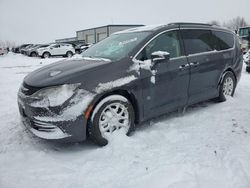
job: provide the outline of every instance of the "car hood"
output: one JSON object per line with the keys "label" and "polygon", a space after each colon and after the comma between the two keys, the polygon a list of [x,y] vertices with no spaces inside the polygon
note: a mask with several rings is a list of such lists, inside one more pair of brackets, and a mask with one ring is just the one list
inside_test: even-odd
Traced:
{"label": "car hood", "polygon": [[84,74],[90,73],[92,69],[96,69],[97,67],[106,65],[107,64],[111,63],[110,61],[98,60],[91,60],[79,59],[81,60],[75,59],[77,60],[65,60],[50,64],[34,71],[27,75],[24,79],[24,83],[30,86],[37,87],[45,87],[59,85],[69,83],[77,83],[81,82],[81,80]]}

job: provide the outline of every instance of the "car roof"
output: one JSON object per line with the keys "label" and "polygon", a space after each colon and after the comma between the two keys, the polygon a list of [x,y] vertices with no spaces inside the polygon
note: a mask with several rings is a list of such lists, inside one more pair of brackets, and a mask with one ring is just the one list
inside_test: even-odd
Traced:
{"label": "car roof", "polygon": [[193,28],[210,29],[214,29],[234,33],[234,32],[226,28],[217,26],[216,25],[201,23],[180,22],[179,22],[175,22],[175,23],[164,24],[152,25],[143,26],[129,29],[121,31],[114,33],[115,34],[125,33],[142,32],[157,32],[162,31],[167,29],[182,28]]}

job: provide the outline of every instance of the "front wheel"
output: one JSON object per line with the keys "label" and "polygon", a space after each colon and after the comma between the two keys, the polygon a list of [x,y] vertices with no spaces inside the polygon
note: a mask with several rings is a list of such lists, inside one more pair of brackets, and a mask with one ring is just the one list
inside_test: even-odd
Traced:
{"label": "front wheel", "polygon": [[49,58],[51,54],[48,52],[44,52],[42,56],[44,58]]}
{"label": "front wheel", "polygon": [[66,54],[66,58],[67,57],[69,58],[73,56],[73,53],[70,51],[69,50]]}
{"label": "front wheel", "polygon": [[222,102],[226,101],[227,97],[229,96],[233,96],[235,91],[236,84],[236,80],[234,74],[231,72],[226,72],[226,73],[223,78],[219,88],[219,97],[216,99],[220,102]]}
{"label": "front wheel", "polygon": [[33,57],[37,57],[37,53],[36,52],[32,52],[30,56]]}
{"label": "front wheel", "polygon": [[89,123],[88,128],[89,137],[96,143],[101,146],[103,146],[107,145],[109,140],[114,134],[115,133],[121,130],[123,134],[128,135],[134,128],[134,111],[133,107],[129,101],[129,100],[124,97],[120,95],[112,95],[105,98],[101,101],[98,104],[95,108],[93,112]]}

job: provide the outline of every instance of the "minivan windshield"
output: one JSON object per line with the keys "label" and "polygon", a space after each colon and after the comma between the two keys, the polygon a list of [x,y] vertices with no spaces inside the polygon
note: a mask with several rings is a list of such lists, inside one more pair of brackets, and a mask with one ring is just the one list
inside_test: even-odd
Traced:
{"label": "minivan windshield", "polygon": [[117,61],[125,57],[142,41],[148,36],[152,33],[150,32],[127,32],[129,33],[124,33],[114,34],[107,38],[101,41],[94,45],[93,46],[82,53],[83,57],[99,58],[103,58],[112,60],[113,61]]}

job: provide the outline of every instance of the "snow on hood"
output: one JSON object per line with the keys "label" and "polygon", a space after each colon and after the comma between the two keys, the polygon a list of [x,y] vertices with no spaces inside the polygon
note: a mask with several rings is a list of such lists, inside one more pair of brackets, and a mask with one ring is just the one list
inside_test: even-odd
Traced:
{"label": "snow on hood", "polygon": [[102,83],[98,84],[98,85],[95,90],[96,93],[101,93],[105,91],[109,90],[113,88],[122,86],[131,82],[132,81],[137,79],[138,78],[133,75],[132,75],[130,76],[129,76],[122,78],[112,81],[106,83]]}
{"label": "snow on hood", "polygon": [[77,60],[81,60],[96,61],[100,61],[111,62],[111,60],[106,58],[102,58],[90,57],[85,57],[80,54],[75,54],[75,55],[70,58],[69,58],[66,60],[65,61]]}

